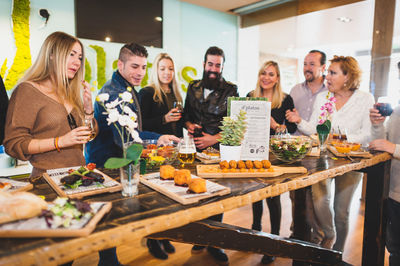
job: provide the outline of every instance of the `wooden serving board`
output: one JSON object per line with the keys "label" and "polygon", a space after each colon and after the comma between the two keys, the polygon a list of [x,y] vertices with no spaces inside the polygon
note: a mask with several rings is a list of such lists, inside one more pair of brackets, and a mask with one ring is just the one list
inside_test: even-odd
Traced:
{"label": "wooden serving board", "polygon": [[17,181],[12,179],[4,178],[0,178],[0,182],[4,183],[8,183],[11,184],[11,188],[7,189],[8,190],[0,189],[0,191],[5,191],[13,193],[16,192],[24,191],[28,191],[32,189],[33,187],[33,185],[31,183],[27,182]]}
{"label": "wooden serving board", "polygon": [[337,157],[346,157],[348,156],[353,157],[370,158],[372,157],[372,154],[368,152],[364,151],[351,151],[347,154],[341,153],[337,151],[335,147],[331,145],[327,145],[327,149],[331,152]]}
{"label": "wooden serving board", "polygon": [[242,172],[238,169],[230,169],[226,172],[222,171],[218,165],[197,165],[197,175],[201,177],[208,178],[245,178],[268,177],[275,177],[287,173],[307,173],[307,169],[304,167],[288,167],[272,166],[268,169],[262,169],[260,172],[260,169],[244,169],[247,171]]}
{"label": "wooden serving board", "polygon": [[67,197],[73,199],[80,199],[84,197],[104,193],[109,192],[109,193],[118,191],[122,190],[122,185],[107,175],[96,169],[93,171],[102,174],[105,180],[103,184],[105,186],[98,187],[96,184],[85,187],[86,186],[81,186],[75,189],[62,189],[65,187],[60,183],[60,179],[67,175],[69,169],[77,169],[80,167],[70,167],[68,168],[62,168],[49,170],[45,173],[43,175],[46,180],[59,196],[63,197]]}
{"label": "wooden serving board", "polygon": [[218,163],[220,162],[220,158],[207,158],[203,156],[198,152],[196,154],[196,158],[200,161],[205,164],[213,164]]}
{"label": "wooden serving board", "polygon": [[0,238],[8,238],[12,237],[19,238],[52,237],[84,237],[89,235],[95,228],[97,224],[105,214],[111,210],[112,204],[111,202],[92,202],[91,206],[97,206],[92,204],[97,204],[99,209],[96,211],[95,215],[90,218],[81,228],[67,229],[69,228],[59,228],[55,229],[47,228],[44,218],[35,217],[30,219],[22,220],[0,225]]}
{"label": "wooden serving board", "polygon": [[[195,203],[203,199],[204,199],[216,196],[220,196],[228,194],[231,192],[230,188],[218,184],[207,180],[206,181],[207,192],[203,193],[187,193],[188,187],[175,186],[174,180],[164,180],[160,179],[160,172],[156,173],[153,173],[141,176],[140,178],[140,182],[157,191],[184,205]],[[192,175],[192,178],[196,178],[198,176]]]}

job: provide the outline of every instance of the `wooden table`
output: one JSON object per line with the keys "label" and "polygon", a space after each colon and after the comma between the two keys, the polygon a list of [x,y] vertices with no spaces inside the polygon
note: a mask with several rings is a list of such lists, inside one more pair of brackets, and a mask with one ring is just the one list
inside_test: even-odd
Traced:
{"label": "wooden table", "polygon": [[[365,214],[363,254],[363,265],[384,265],[384,222],[385,218],[383,206],[388,194],[390,155],[383,153],[376,154],[370,159],[357,160],[353,163],[346,159],[333,159],[329,152],[319,158],[309,157],[294,165],[307,167],[308,174],[286,174],[276,178],[218,179],[212,180],[231,188],[231,194],[225,196],[204,200],[198,203],[184,206],[143,185],[139,185],[139,196],[123,199],[120,192],[87,197],[87,201],[112,201],[114,207],[103,219],[92,234],[84,238],[0,239],[0,265],[54,265],[64,263],[85,255],[131,241],[139,241],[144,237],[153,233],[152,237],[163,237],[189,243],[206,244],[224,248],[249,251],[292,258],[295,265],[299,261],[308,261],[326,264],[341,263],[341,253],[319,247],[303,241],[281,238],[276,236],[214,222],[199,220],[270,197],[292,190],[296,190],[295,238],[307,240],[302,202],[305,188],[322,180],[334,177],[353,170],[361,170],[368,173]],[[45,196],[49,202],[57,196],[46,182],[41,182],[35,186],[33,192]],[[272,160],[272,164],[280,164],[277,160]],[[177,234],[180,232],[191,232],[187,234]],[[232,237],[237,241],[229,241]],[[116,173],[108,172],[111,176]]]}

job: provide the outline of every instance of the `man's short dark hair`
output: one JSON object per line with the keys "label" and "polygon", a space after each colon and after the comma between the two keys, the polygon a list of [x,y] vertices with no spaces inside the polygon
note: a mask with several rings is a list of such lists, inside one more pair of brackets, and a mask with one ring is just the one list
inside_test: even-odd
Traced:
{"label": "man's short dark hair", "polygon": [[135,43],[128,43],[130,44],[125,44],[121,49],[119,55],[119,60],[123,61],[121,62],[125,62],[129,59],[128,58],[134,55],[147,58],[148,57],[148,53],[146,48],[143,46],[139,44]]}
{"label": "man's short dark hair", "polygon": [[326,54],[323,52],[319,50],[312,50],[308,52],[311,53],[319,53],[321,55],[320,62],[321,66],[326,64]]}
{"label": "man's short dark hair", "polygon": [[204,58],[204,63],[207,62],[207,55],[215,55],[222,56],[223,58],[223,62],[225,62],[225,57],[224,52],[221,48],[214,46],[210,47],[209,47],[206,52]]}

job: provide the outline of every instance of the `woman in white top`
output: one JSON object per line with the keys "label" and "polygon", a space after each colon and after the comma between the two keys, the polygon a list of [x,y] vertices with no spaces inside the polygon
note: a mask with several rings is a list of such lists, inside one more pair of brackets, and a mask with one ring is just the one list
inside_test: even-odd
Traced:
{"label": "woman in white top", "polygon": [[[336,101],[330,118],[333,130],[339,128],[346,131],[348,141],[361,143],[365,145],[370,141],[371,123],[369,117],[369,109],[373,107],[374,103],[374,97],[369,93],[358,90],[360,85],[361,71],[357,62],[353,57],[335,56],[330,62],[331,62],[326,79],[329,92],[334,95]],[[324,238],[321,243],[322,247],[331,248],[334,242],[333,249],[343,251],[348,231],[348,217],[351,200],[355,190],[362,176],[362,173],[356,172],[349,172],[343,175],[338,176],[333,179],[324,180],[312,186],[312,193],[315,210],[319,225],[324,232]],[[314,104],[313,112],[309,121],[302,120],[298,113],[295,109],[286,113],[286,117],[290,122],[294,122],[298,125],[298,129],[307,134],[311,134],[316,133],[316,127],[318,123],[318,117],[321,112],[320,107],[327,102],[327,93],[322,93],[318,95]],[[335,180],[335,195],[333,199],[331,193],[331,182]],[[334,202],[333,210],[331,206],[332,199]]]}

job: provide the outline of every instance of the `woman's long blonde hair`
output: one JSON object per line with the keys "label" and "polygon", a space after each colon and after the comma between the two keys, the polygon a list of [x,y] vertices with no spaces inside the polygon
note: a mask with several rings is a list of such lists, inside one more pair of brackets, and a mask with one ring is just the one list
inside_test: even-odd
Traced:
{"label": "woman's long blonde hair", "polygon": [[176,70],[174,62],[170,56],[166,53],[161,53],[156,56],[156,57],[152,66],[152,69],[148,86],[153,87],[155,92],[154,91],[153,100],[158,103],[163,104],[164,103],[163,98],[163,94],[165,97],[165,92],[162,90],[160,81],[158,75],[158,70],[159,62],[164,59],[167,59],[171,61],[174,69],[174,73],[172,81],[170,85],[175,96],[176,100],[182,102],[182,98],[179,91],[178,83],[176,77]]}
{"label": "woman's long blonde hair", "polygon": [[260,87],[260,77],[261,75],[267,67],[272,66],[274,67],[278,77],[278,81],[277,82],[274,86],[273,91],[271,102],[271,107],[272,109],[276,108],[280,108],[282,104],[282,102],[285,96],[282,90],[280,80],[280,70],[278,64],[274,61],[268,61],[263,64],[259,70],[258,74],[258,78],[256,86],[256,88],[253,92],[252,97],[263,97],[261,85]]}
{"label": "woman's long blonde hair", "polygon": [[[43,44],[35,61],[27,71],[25,75],[20,79],[19,84],[25,81],[39,82],[50,79],[56,87],[56,93],[60,101],[67,102],[77,109],[81,116],[83,117],[83,105],[81,93],[83,85],[81,83],[84,78],[84,61],[85,63],[84,49],[82,43],[76,38],[63,32],[54,32],[47,37]],[[67,74],[67,59],[71,51],[73,46],[77,41],[80,45],[82,50],[82,63],[74,78],[69,81]]]}

